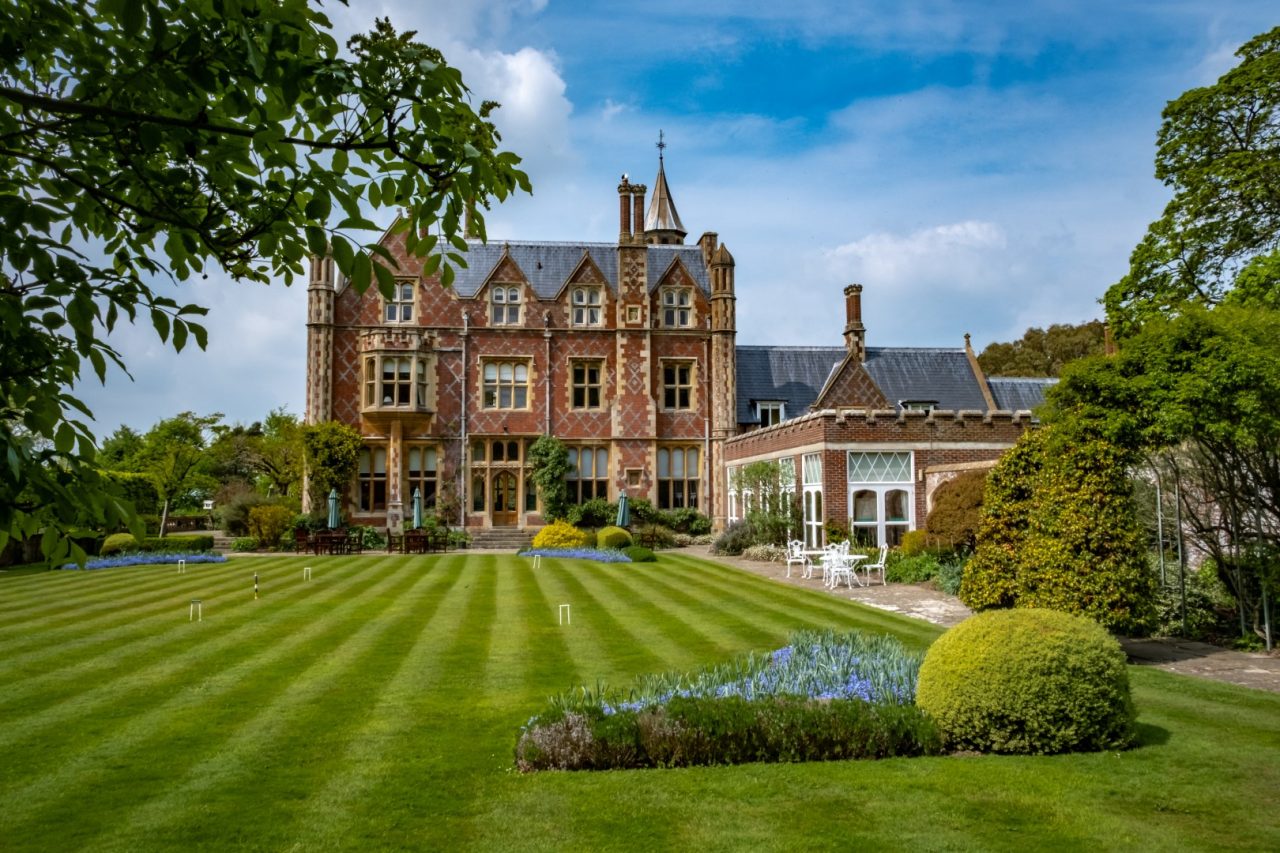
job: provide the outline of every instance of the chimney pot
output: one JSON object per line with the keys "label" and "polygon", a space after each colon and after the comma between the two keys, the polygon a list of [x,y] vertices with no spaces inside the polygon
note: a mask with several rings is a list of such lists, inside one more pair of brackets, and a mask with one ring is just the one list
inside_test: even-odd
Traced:
{"label": "chimney pot", "polygon": [[625,174],[624,174],[618,187],[619,199],[619,213],[620,221],[619,242],[626,242],[632,234],[631,211],[631,186]]}

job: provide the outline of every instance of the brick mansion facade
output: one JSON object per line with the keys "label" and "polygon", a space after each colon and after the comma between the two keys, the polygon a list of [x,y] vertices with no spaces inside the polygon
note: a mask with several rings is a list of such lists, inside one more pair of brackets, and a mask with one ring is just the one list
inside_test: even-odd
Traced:
{"label": "brick mansion facade", "polygon": [[[967,350],[877,350],[864,347],[859,287],[846,289],[846,347],[738,347],[735,340],[735,259],[712,231],[688,244],[660,162],[653,194],[624,178],[618,189],[619,233],[617,243],[468,242],[467,265],[447,289],[390,232],[382,241],[400,262],[394,298],[345,286],[328,259],[314,259],[308,292],[307,423],[337,420],[357,428],[364,438],[357,475],[344,499],[343,515],[356,523],[398,528],[409,514],[415,490],[427,506],[450,506],[450,523],[473,528],[532,528],[544,524],[528,458],[529,446],[542,434],[556,435],[570,449],[570,499],[644,497],[660,508],[697,507],[720,529],[751,499],[733,489],[736,468],[755,460],[780,460],[805,504],[807,537],[820,542],[824,518],[851,518],[865,537],[891,541],[921,521],[932,486],[969,464],[988,464],[1017,439],[1044,387],[1027,380],[987,381]],[[876,522],[856,521],[874,508]]]}

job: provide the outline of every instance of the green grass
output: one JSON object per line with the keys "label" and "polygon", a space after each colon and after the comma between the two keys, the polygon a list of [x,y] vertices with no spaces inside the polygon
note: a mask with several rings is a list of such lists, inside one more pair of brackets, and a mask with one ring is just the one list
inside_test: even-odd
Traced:
{"label": "green grass", "polygon": [[[225,564],[190,566],[185,576],[166,566],[0,576],[0,847],[7,851],[196,849],[806,849],[1280,849],[1280,696],[1147,670],[1131,669],[1144,743],[1130,752],[1035,758],[973,757],[524,776],[511,770],[515,731],[554,692],[603,679],[622,688],[642,673],[712,664],[749,649],[773,650],[795,629],[829,627],[889,632],[919,647],[939,633],[934,627],[678,555],[629,566],[545,559],[536,574],[527,559],[459,554],[425,557],[237,558]],[[188,622],[188,600],[204,599],[204,622]],[[557,625],[557,607],[572,604],[572,626]],[[252,599],[253,572],[261,575],[262,599]],[[302,582],[302,566],[314,567],[314,581]]]}

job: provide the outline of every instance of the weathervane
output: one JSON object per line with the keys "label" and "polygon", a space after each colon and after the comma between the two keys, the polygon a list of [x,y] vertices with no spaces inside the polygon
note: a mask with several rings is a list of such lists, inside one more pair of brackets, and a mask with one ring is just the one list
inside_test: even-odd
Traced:
{"label": "weathervane", "polygon": [[664,133],[660,128],[659,139],[656,145],[659,151],[660,162],[663,158],[663,151],[667,146],[664,140]]}

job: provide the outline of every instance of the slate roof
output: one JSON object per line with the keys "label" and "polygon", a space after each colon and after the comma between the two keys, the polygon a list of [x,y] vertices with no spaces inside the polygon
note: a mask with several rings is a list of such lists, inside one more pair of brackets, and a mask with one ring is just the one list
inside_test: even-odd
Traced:
{"label": "slate roof", "polygon": [[[478,241],[468,241],[467,268],[458,270],[453,287],[460,297],[469,298],[474,296],[489,278],[506,251],[527,278],[535,294],[541,299],[555,299],[586,253],[599,268],[613,293],[617,292],[618,264],[617,244],[611,243],[528,241],[493,241],[485,244]],[[648,245],[648,290],[652,291],[677,256],[704,293],[710,294],[709,274],[703,261],[701,246],[696,245]]]}
{"label": "slate roof", "polygon": [[[806,415],[834,368],[844,359],[845,347],[737,346],[737,419],[740,424],[757,424],[756,401],[784,401],[787,419]],[[891,403],[896,405],[904,401],[933,401],[937,409],[986,411],[987,406],[964,349],[868,347],[864,367]]]}
{"label": "slate roof", "polygon": [[964,349],[868,347],[864,367],[892,405],[906,401],[934,401],[935,409],[950,410],[986,410],[987,406]]}
{"label": "slate roof", "polygon": [[1012,411],[1033,410],[1044,403],[1047,390],[1059,381],[1053,378],[1028,378],[988,377],[988,384],[999,409]]}
{"label": "slate roof", "polygon": [[783,401],[788,419],[806,414],[834,367],[843,360],[847,350],[841,347],[737,346],[736,351],[737,399],[737,422],[743,424],[758,424],[755,401]]}

